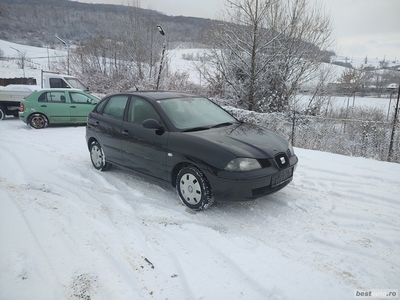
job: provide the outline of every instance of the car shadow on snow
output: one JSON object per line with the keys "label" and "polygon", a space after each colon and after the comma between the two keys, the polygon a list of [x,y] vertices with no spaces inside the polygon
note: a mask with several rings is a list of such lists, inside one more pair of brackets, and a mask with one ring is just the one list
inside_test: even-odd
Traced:
{"label": "car shadow on snow", "polygon": [[[275,216],[292,210],[289,204],[292,200],[292,196],[290,190],[290,185],[283,190],[272,194],[263,196],[257,199],[231,202],[220,202],[216,201],[210,208],[200,211],[196,211],[186,207],[182,203],[179,207],[190,213],[194,214],[198,213],[211,214],[216,213],[239,214],[258,214],[258,212],[264,215],[268,215]],[[100,174],[110,174],[114,177],[116,182],[121,182],[133,191],[139,189],[150,198],[157,201],[158,198],[168,205],[171,204],[172,209],[177,203],[181,203],[175,187],[172,186],[170,182],[160,180],[148,175],[135,171],[130,170],[119,166],[114,166],[109,170]],[[111,181],[111,177],[107,175],[107,179]]]}

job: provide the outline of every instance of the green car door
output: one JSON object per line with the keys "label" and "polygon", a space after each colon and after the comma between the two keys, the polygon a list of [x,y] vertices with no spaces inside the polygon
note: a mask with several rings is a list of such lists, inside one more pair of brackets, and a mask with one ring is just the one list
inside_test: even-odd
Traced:
{"label": "green car door", "polygon": [[86,93],[78,91],[69,91],[68,94],[70,102],[70,123],[87,123],[87,117],[99,100],[95,97]]}
{"label": "green car door", "polygon": [[44,91],[38,98],[37,106],[39,107],[38,112],[44,113],[48,118],[50,123],[54,124],[55,123],[69,123],[70,119],[70,105],[66,98],[66,93],[63,91]]}

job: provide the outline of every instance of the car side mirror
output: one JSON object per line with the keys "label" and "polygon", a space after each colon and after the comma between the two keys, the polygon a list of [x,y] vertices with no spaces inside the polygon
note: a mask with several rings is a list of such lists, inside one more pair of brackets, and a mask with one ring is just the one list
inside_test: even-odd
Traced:
{"label": "car side mirror", "polygon": [[143,121],[142,126],[145,128],[150,129],[163,130],[163,131],[165,130],[164,126],[154,119],[150,118]]}

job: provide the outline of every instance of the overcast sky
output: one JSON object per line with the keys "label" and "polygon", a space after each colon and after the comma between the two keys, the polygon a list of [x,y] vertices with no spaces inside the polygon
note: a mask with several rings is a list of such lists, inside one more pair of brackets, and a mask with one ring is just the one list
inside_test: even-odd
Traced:
{"label": "overcast sky", "polygon": [[[377,58],[381,60],[386,56],[386,60],[400,60],[400,0],[313,0],[319,2],[323,5],[325,10],[331,17],[333,28],[333,33],[336,43],[333,49],[337,55],[360,59],[366,56],[370,59]],[[140,4],[142,8],[146,8],[153,9],[168,15],[178,15],[199,17],[217,19],[223,9],[224,0],[140,0]],[[119,4],[127,5],[132,4],[132,0],[78,0],[79,2],[94,3]]]}

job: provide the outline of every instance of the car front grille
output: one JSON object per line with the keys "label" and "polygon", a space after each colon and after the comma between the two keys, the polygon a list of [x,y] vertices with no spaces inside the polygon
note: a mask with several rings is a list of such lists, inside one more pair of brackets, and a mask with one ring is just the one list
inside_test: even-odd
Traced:
{"label": "car front grille", "polygon": [[286,153],[289,158],[293,155],[292,154],[290,150],[291,149],[287,149]]}
{"label": "car front grille", "polygon": [[271,166],[271,164],[269,160],[270,159],[257,159],[262,168],[266,168]]}

